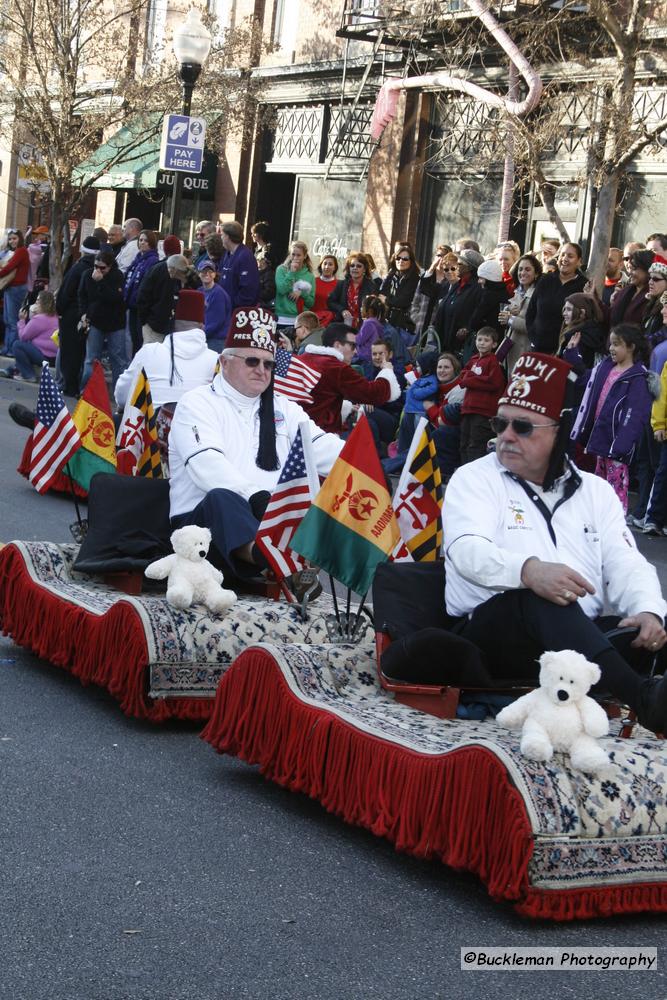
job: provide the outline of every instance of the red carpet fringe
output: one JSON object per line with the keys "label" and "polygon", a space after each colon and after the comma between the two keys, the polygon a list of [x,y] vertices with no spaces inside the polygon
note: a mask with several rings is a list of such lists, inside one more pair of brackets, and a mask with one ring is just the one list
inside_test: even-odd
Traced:
{"label": "red carpet fringe", "polygon": [[[22,455],[20,463],[17,468],[17,472],[27,479],[29,475],[33,438],[31,433],[27,439]],[[55,477],[47,492],[52,491],[67,494],[71,496],[72,489],[69,478],[60,471]],[[88,497],[88,492],[77,483],[72,481],[74,492],[77,497],[84,499]]]}
{"label": "red carpet fringe", "polygon": [[175,718],[198,721],[208,719],[212,708],[212,699],[149,699],[146,688],[148,655],[143,628],[136,611],[124,601],[117,602],[104,616],[96,616],[69,602],[62,600],[32,581],[19,549],[10,543],[0,551],[0,622],[3,632],[10,635],[17,644],[29,649],[43,659],[63,668],[78,678],[83,685],[94,683],[106,689],[117,700],[125,714],[154,722]]}
{"label": "red carpet fringe", "polygon": [[327,810],[392,841],[398,850],[423,858],[438,858],[453,868],[473,871],[483,879],[494,899],[521,899],[527,890],[527,869],[532,851],[532,833],[520,794],[512,784],[503,765],[486,749],[465,749],[432,759],[364,733],[324,710],[305,705],[293,695],[270,654],[253,649],[240,654],[221,682],[211,718],[201,735],[219,751],[232,754],[261,767],[262,774],[281,785],[319,800]]}

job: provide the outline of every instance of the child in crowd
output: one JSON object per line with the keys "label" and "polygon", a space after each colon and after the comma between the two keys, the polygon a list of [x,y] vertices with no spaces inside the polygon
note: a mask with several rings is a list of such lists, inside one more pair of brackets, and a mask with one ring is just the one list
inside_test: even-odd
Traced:
{"label": "child in crowd", "polygon": [[439,401],[425,400],[423,404],[428,418],[434,427],[433,439],[443,484],[447,483],[460,463],[460,411],[465,392],[460,384],[461,364],[456,355],[444,351],[438,358],[436,373],[439,384]]}
{"label": "child in crowd", "polygon": [[558,354],[562,356],[569,345],[574,334],[579,331],[578,350],[587,369],[592,369],[595,364],[596,356],[605,354],[606,332],[603,321],[603,312],[598,299],[594,296],[583,292],[570,294],[565,300],[562,311],[563,321],[560,334]]}
{"label": "child in crowd", "polygon": [[475,340],[476,352],[465,366],[460,377],[460,384],[466,391],[461,407],[461,435],[460,446],[461,460],[463,464],[485,456],[489,440],[494,436],[490,419],[496,415],[498,401],[502,394],[506,382],[503,370],[494,353],[498,343],[499,335],[495,327],[485,326],[478,330]]}
{"label": "child in crowd", "polygon": [[434,352],[425,352],[417,357],[417,364],[420,375],[407,389],[403,414],[399,428],[398,439],[398,456],[407,454],[417,424],[420,418],[425,416],[424,400],[433,400],[438,398],[438,379],[436,374],[438,355]]}
{"label": "child in crowd", "polygon": [[386,308],[379,296],[370,294],[362,302],[361,312],[362,322],[356,337],[356,348],[352,363],[361,365],[366,378],[371,377],[372,365],[372,345],[379,340],[384,338],[384,322],[386,315]]}
{"label": "child in crowd", "polygon": [[[571,437],[582,444],[586,452],[597,457],[595,473],[610,483],[627,512],[629,477],[629,466],[651,413],[652,399],[660,395],[655,375],[648,372],[643,363],[647,347],[645,338],[640,328],[630,324],[619,324],[612,329],[609,348],[610,356],[601,361],[591,372]],[[579,347],[581,332],[572,335],[569,348],[563,356],[576,366],[577,355],[581,366]]]}

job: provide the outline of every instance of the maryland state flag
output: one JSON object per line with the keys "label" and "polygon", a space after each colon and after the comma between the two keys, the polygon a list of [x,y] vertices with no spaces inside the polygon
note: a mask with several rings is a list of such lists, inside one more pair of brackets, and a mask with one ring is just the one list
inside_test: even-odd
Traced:
{"label": "maryland state flag", "polygon": [[430,425],[423,417],[418,423],[393,501],[402,541],[398,549],[393,555],[394,560],[435,561],[441,556],[442,544],[442,527],[441,516],[443,497],[441,477]]}
{"label": "maryland state flag", "polygon": [[120,427],[116,439],[118,472],[129,475],[150,476],[156,478],[162,478],[162,471],[155,417],[149,383],[143,367],[137,377],[125,407]]}
{"label": "maryland state flag", "polygon": [[115,430],[112,418],[108,394],[102,365],[96,360],[90,377],[73,413],[73,420],[79,433],[82,445],[63,469],[83,490],[88,491],[92,476],[98,472],[116,472]]}
{"label": "maryland state flag", "polygon": [[351,434],[325,482],[292,538],[290,548],[299,553],[360,595],[364,595],[370,587],[377,565],[387,559],[400,540],[398,526],[372,436],[366,419],[360,419]]}

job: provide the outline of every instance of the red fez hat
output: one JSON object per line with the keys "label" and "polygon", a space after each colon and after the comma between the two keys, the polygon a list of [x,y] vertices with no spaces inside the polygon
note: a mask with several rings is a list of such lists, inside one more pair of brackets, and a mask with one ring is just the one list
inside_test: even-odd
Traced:
{"label": "red fez hat", "polygon": [[512,372],[511,379],[497,405],[509,405],[520,407],[559,422],[563,412],[566,389],[568,381],[576,382],[576,376],[569,364],[558,357],[539,353],[529,352],[520,356]]}
{"label": "red fez hat", "polygon": [[183,289],[179,293],[175,314],[175,320],[187,321],[203,325],[205,320],[205,298],[203,292],[196,290]]}
{"label": "red fez hat", "polygon": [[239,308],[233,311],[230,327],[225,344],[225,348],[252,348],[265,350],[275,356],[276,348],[276,322],[272,312],[260,305]]}

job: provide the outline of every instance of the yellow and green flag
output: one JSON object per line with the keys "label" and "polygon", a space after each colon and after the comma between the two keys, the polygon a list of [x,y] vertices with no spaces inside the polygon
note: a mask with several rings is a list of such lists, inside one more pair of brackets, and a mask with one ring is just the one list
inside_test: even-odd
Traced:
{"label": "yellow and green flag", "polygon": [[67,474],[85,490],[88,490],[92,476],[98,472],[116,472],[115,430],[111,413],[109,398],[102,365],[96,360],[90,377],[73,413],[73,419],[80,436],[82,445],[70,459],[63,471]]}
{"label": "yellow and green flag", "polygon": [[290,542],[290,548],[320,567],[358,594],[364,595],[370,587],[377,565],[387,559],[401,538],[380,462],[367,421],[361,418],[354,429],[327,478]]}

